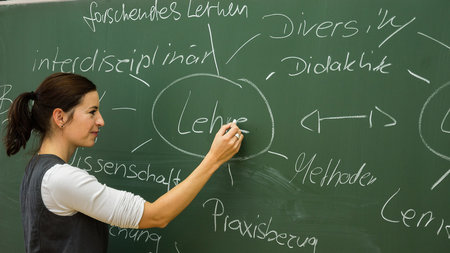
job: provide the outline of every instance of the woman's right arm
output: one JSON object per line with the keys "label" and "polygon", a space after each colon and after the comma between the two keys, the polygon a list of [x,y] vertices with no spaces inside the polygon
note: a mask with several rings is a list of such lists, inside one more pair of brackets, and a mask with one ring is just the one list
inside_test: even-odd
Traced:
{"label": "woman's right arm", "polygon": [[[144,211],[141,219],[139,223],[139,228],[164,227],[188,206],[197,195],[212,175],[221,165],[232,157],[239,151],[243,138],[240,130],[234,123],[223,125],[216,135],[208,153],[200,164],[186,179],[152,203],[148,202],[144,203]],[[236,138],[235,134],[239,134],[240,138]]]}

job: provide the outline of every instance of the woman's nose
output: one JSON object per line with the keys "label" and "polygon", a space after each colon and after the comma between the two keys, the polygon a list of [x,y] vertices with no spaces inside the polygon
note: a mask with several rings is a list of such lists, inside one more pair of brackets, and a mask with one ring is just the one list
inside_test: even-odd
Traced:
{"label": "woman's nose", "polygon": [[103,127],[101,126],[105,126],[103,125],[105,124],[102,116],[99,111],[99,117],[97,118],[97,122],[96,122],[98,126]]}

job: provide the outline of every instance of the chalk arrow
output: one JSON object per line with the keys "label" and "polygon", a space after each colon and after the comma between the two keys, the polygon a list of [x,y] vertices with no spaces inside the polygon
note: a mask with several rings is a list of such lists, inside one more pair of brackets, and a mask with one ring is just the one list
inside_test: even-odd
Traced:
{"label": "chalk arrow", "polygon": [[[387,119],[391,122],[386,124],[383,126],[386,127],[395,126],[397,123],[396,119],[387,113],[382,110],[377,106],[375,106],[375,109],[387,118]],[[369,120],[370,128],[372,127],[372,118],[370,115]],[[372,111],[371,110],[370,114],[371,116],[372,115]]]}
{"label": "chalk arrow", "polygon": [[[357,115],[341,116],[321,117],[320,111],[316,109],[301,119],[301,126],[306,129],[313,132],[321,133],[321,125],[322,121],[329,120],[340,120],[361,119],[368,119],[369,124],[369,128],[372,128],[373,111],[372,109],[368,115]],[[375,110],[382,114],[386,118],[387,118],[389,123],[385,124],[384,127],[396,126],[397,122],[394,117],[393,117],[379,108],[378,106],[375,106]]]}

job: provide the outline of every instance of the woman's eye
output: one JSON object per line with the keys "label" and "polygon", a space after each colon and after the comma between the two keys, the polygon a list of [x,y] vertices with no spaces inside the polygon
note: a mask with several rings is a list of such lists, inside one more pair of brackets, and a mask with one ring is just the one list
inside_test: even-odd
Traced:
{"label": "woman's eye", "polygon": [[94,111],[90,111],[90,114],[95,115],[96,111],[97,110],[92,110]]}

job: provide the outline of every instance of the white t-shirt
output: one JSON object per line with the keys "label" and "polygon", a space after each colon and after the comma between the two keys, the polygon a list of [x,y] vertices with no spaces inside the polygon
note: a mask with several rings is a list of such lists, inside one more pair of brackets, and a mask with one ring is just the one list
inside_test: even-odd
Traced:
{"label": "white t-shirt", "polygon": [[115,189],[99,183],[96,178],[80,168],[74,167],[68,164],[56,164],[44,174],[41,187],[41,193],[44,204],[50,211],[57,215],[64,216],[70,216],[79,212],[106,223],[123,228],[137,228],[143,213],[145,200],[139,196],[128,192]]}

